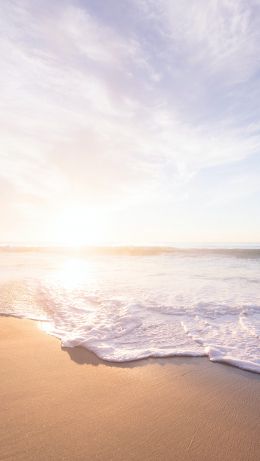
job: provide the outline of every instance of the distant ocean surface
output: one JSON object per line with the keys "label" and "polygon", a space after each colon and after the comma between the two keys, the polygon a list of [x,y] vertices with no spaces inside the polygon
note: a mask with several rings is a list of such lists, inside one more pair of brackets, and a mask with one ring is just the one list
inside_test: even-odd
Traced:
{"label": "distant ocean surface", "polygon": [[187,356],[208,356],[211,361],[223,362],[260,374],[260,244],[248,245],[229,244],[220,246],[212,244],[202,249],[195,245],[174,247],[170,245],[147,247],[112,247],[75,249],[0,245],[0,314],[37,320],[41,328],[60,339],[64,347],[83,346],[105,360],[121,362],[150,357]]}

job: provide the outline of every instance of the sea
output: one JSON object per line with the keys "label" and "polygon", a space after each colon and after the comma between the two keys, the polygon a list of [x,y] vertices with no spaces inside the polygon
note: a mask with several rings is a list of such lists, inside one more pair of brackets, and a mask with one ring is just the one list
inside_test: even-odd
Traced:
{"label": "sea", "polygon": [[89,350],[105,361],[124,362],[153,357],[192,356],[205,356],[213,362],[221,362],[260,374],[260,244],[236,244],[178,245],[171,244],[155,246],[118,246],[69,248],[41,246],[28,246],[0,245],[0,315],[32,319],[38,322],[39,327],[47,333],[60,339],[62,347],[69,348],[80,346]]}

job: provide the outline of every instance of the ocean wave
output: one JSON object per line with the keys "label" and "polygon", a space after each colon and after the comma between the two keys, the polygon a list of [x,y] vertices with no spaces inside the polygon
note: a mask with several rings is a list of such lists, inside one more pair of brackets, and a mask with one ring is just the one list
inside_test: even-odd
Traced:
{"label": "ocean wave", "polygon": [[25,245],[2,244],[0,247],[0,253],[31,253],[62,254],[72,256],[110,255],[111,256],[147,256],[166,255],[196,257],[208,256],[233,257],[247,259],[260,259],[260,249],[259,245],[244,247],[237,246],[231,247],[213,247],[215,246],[197,247],[188,246],[184,247],[159,245],[153,246],[139,246],[135,245],[117,246],[87,246],[75,247],[71,246]]}
{"label": "ocean wave", "polygon": [[0,263],[5,269],[0,278],[0,314],[38,320],[41,328],[48,333],[60,338],[63,347],[82,346],[92,351],[104,360],[119,362],[136,360],[148,357],[191,356],[208,356],[211,361],[224,362],[260,374],[260,296],[258,283],[251,284],[251,280],[258,280],[259,261],[254,259],[226,257],[210,253],[202,256],[198,253],[195,262],[193,256],[185,258],[178,253],[154,255],[148,258],[130,255],[103,255],[87,257],[84,253],[80,258],[70,255],[48,253],[43,257],[38,252],[18,253],[13,257],[8,253],[2,253]]}

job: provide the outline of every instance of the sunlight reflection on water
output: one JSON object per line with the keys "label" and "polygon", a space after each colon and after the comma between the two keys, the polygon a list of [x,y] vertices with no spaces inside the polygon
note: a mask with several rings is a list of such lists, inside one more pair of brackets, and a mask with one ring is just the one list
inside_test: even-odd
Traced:
{"label": "sunlight reflection on water", "polygon": [[87,284],[95,282],[95,269],[94,265],[89,260],[78,258],[66,259],[52,274],[51,278],[53,282],[59,284],[64,288],[70,290],[76,289],[86,283]]}

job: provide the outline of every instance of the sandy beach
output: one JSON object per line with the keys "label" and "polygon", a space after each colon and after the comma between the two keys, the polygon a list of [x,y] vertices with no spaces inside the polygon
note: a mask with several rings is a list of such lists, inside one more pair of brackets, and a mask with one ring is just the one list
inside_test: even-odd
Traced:
{"label": "sandy beach", "polygon": [[176,358],[157,360],[145,360],[131,363],[115,364],[103,362],[83,348],[61,349],[60,341],[40,331],[35,322],[4,317],[0,319],[0,352],[1,374],[0,386],[1,406],[0,431],[0,460],[107,460],[208,460],[256,461],[260,459],[260,376],[228,366],[212,363],[206,358]]}

